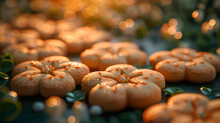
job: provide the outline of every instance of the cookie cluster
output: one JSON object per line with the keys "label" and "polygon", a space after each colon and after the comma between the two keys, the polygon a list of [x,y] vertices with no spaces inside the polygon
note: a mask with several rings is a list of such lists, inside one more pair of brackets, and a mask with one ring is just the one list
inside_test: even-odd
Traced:
{"label": "cookie cluster", "polygon": [[129,64],[133,65],[134,64],[139,65],[141,66],[146,64],[147,56],[147,54],[139,49],[139,48],[136,44],[129,42],[120,42],[116,43],[108,42],[100,42],[102,43],[98,43],[92,46],[92,48],[86,50],[80,54],[81,61],[85,64],[92,70],[104,70],[108,67],[112,65],[119,64]]}
{"label": "cookie cluster", "polygon": [[143,119],[145,123],[172,123],[181,122],[179,121],[186,123],[197,123],[203,122],[212,123],[216,123],[220,121],[220,116],[219,118],[220,112],[220,99],[216,99],[211,101],[203,95],[194,93],[181,93],[183,94],[179,94],[175,95],[168,99],[167,103],[164,103],[156,104],[146,109],[143,114]]}
{"label": "cookie cluster", "polygon": [[89,73],[89,68],[85,65],[81,63],[77,62],[71,62],[67,57],[61,56],[49,56],[51,57],[47,57],[40,61],[29,61],[23,62],[15,66],[13,70],[13,78],[11,81],[11,88],[19,94],[17,95],[26,96],[31,96],[35,95],[40,94],[45,97],[55,96],[59,96],[63,97],[65,96],[67,92],[71,92],[75,89],[76,85],[80,84],[83,77]]}
{"label": "cookie cluster", "polygon": [[82,90],[86,91],[88,95],[88,100],[91,105],[98,105],[102,107],[104,111],[113,112],[122,110],[127,107],[143,109],[153,104],[160,102],[161,98],[161,91],[165,86],[165,79],[163,75],[158,72],[152,70],[146,69],[141,69],[137,70],[136,68],[131,65],[125,64],[120,64],[118,65],[114,65],[109,67],[104,71],[98,71],[90,73],[83,78],[81,84]]}
{"label": "cookie cluster", "polygon": [[150,64],[154,66],[156,71],[157,71],[163,74],[168,82],[179,82],[185,80],[187,80],[194,83],[203,83],[213,81],[216,75],[217,74],[215,73],[220,71],[220,58],[217,56],[207,52],[198,52],[193,49],[187,48],[176,48],[170,51],[160,51],[155,53],[150,56]]}

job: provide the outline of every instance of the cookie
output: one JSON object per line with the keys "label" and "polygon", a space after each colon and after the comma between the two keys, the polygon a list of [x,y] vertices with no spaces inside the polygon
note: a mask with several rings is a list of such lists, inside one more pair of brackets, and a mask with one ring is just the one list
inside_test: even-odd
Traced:
{"label": "cookie", "polygon": [[218,108],[220,105],[220,100],[218,99],[210,101],[209,100],[209,99],[204,96],[200,94],[194,93],[183,93],[175,95],[168,99],[167,103],[155,104],[145,110],[143,114],[143,119],[145,123],[159,123],[163,122],[164,123],[169,123],[178,122],[180,121],[186,123],[208,122],[213,123],[217,122],[220,120],[219,115],[220,109]]}
{"label": "cookie", "polygon": [[99,42],[101,43],[94,44],[91,49],[88,49],[81,53],[80,56],[81,61],[85,64],[92,70],[104,70],[109,66],[116,64],[129,64],[133,65],[134,64],[139,65],[141,66],[146,64],[147,56],[147,54],[139,49],[139,48],[136,44],[129,42],[120,42],[116,43],[106,42]]}
{"label": "cookie", "polygon": [[23,62],[15,66],[12,73],[14,77],[11,81],[11,86],[12,90],[16,91],[20,96],[31,96],[35,95],[40,94],[45,97],[56,96],[64,97],[67,92],[71,92],[75,89],[76,85],[80,85],[82,79],[85,75],[89,73],[89,68],[85,65],[81,63],[75,62],[71,62],[67,57],[61,56],[49,56],[51,57],[47,57],[40,61],[29,61]]}
{"label": "cookie", "polygon": [[61,55],[63,56],[66,55],[66,45],[61,41],[56,39],[52,39],[43,41],[43,40],[38,39],[34,41],[30,41],[14,45],[4,48],[2,52],[3,54],[6,53],[11,53],[14,59],[15,63],[20,63],[25,61],[34,60],[40,60],[48,56]]}
{"label": "cookie", "polygon": [[0,51],[1,51],[6,47],[13,45],[17,43],[17,39],[13,37],[9,36],[3,35],[0,34]]}
{"label": "cookie", "polygon": [[40,35],[37,31],[29,29],[25,29],[27,30],[11,30],[10,32],[12,36],[16,38],[19,42],[26,42],[31,40],[35,40],[41,37],[40,36]]}
{"label": "cookie", "polygon": [[126,64],[121,64],[115,65],[109,67],[104,71],[98,71],[87,74],[82,80],[81,86],[83,91],[85,91],[88,95],[88,100],[91,105],[97,105],[101,106],[104,111],[109,112],[121,111],[127,107],[138,109],[143,109],[153,104],[160,102],[161,98],[161,91],[165,86],[165,80],[163,75],[158,72],[152,70],[144,69],[136,69],[134,66]]}
{"label": "cookie", "polygon": [[220,68],[219,69],[220,60],[218,56],[205,52],[198,52],[193,49],[187,48],[176,48],[170,51],[160,51],[155,53],[150,56],[150,64],[154,66],[156,71],[160,72],[164,75],[167,82],[178,82],[186,80],[193,83],[204,83],[209,82],[215,79],[216,73],[217,72],[218,72]]}
{"label": "cookie", "polygon": [[86,27],[81,27],[73,31],[70,31],[59,33],[59,36],[57,36],[67,44],[68,53],[71,54],[78,54],[85,50],[85,49],[90,48],[93,44],[104,41],[109,40],[111,37],[112,36],[108,33],[104,31],[96,29],[96,28],[85,26]]}

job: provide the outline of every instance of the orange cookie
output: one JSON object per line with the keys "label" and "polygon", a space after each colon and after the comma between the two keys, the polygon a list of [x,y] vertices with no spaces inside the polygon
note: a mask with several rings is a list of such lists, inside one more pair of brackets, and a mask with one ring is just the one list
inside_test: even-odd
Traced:
{"label": "orange cookie", "polygon": [[59,34],[59,38],[64,41],[67,45],[69,55],[70,54],[78,54],[82,52],[84,50],[91,47],[93,44],[104,41],[108,40],[112,37],[111,36],[110,34],[106,32],[101,30],[97,30],[96,28],[85,26],[86,27],[81,27],[73,31],[71,31],[63,32]]}
{"label": "orange cookie", "polygon": [[86,50],[80,54],[81,61],[89,67],[90,69],[95,70],[104,70],[108,67],[115,64],[134,64],[141,65],[141,66],[146,64],[147,56],[147,54],[139,49],[139,48],[136,44],[129,42],[120,42],[116,43],[106,42],[101,42],[92,46],[92,48]]}
{"label": "orange cookie", "polygon": [[165,80],[163,75],[155,71],[146,69],[141,69],[137,70],[136,68],[131,65],[125,64],[121,64],[115,65],[109,67],[104,71],[98,71],[90,73],[84,77],[81,84],[82,88],[88,95],[89,103],[92,105],[100,105],[104,111],[111,112],[119,111],[125,109],[123,108],[129,107],[138,109],[142,109],[147,107],[153,104],[160,102],[161,98],[161,91],[165,86]]}
{"label": "orange cookie", "polygon": [[160,122],[167,123],[172,123],[181,122],[179,121],[186,123],[201,123],[205,122],[210,123],[216,123],[220,120],[219,116],[220,112],[219,105],[220,107],[220,100],[218,99],[210,101],[209,100],[209,99],[204,96],[200,94],[194,93],[182,93],[173,96],[169,99],[168,99],[167,103],[156,104],[146,109],[143,114],[143,119],[145,123],[162,123]]}
{"label": "orange cookie", "polygon": [[171,82],[179,82],[185,80],[187,80],[194,83],[203,83],[213,81],[216,75],[216,71],[218,72],[220,69],[220,59],[218,56],[205,52],[198,52],[193,49],[187,48],[176,48],[170,51],[160,51],[155,53],[150,56],[150,63],[155,66],[155,70],[161,73],[165,76],[166,81]]}
{"label": "orange cookie", "polygon": [[38,94],[40,94],[45,97],[55,96],[59,96],[64,97],[67,92],[70,92],[74,90],[76,85],[80,84],[82,79],[85,75],[89,73],[89,68],[85,65],[81,63],[75,62],[71,62],[67,57],[61,56],[49,56],[51,57],[47,57],[40,61],[27,61],[19,64],[14,67],[13,72],[13,76],[14,76],[11,82],[11,88],[19,94],[17,95],[26,96],[30,96]]}
{"label": "orange cookie", "polygon": [[39,39],[38,39],[34,41],[30,41],[14,45],[7,47],[3,49],[2,53],[11,53],[14,59],[15,63],[20,63],[25,61],[34,60],[40,60],[48,56],[61,55],[66,55],[66,45],[61,41],[56,39],[52,39],[43,41]]}

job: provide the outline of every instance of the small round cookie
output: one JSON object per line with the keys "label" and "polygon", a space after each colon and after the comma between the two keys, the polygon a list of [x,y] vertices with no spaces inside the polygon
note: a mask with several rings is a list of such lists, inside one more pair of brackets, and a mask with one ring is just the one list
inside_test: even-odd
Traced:
{"label": "small round cookie", "polygon": [[175,122],[175,123],[180,121],[185,123],[189,123],[206,122],[207,120],[208,107],[209,103],[209,99],[204,96],[200,94],[194,93],[183,93],[175,95],[168,99],[167,103],[156,104],[146,109],[143,114],[143,119],[145,123],[162,123],[160,122],[167,123],[171,123]]}
{"label": "small round cookie", "polygon": [[81,63],[75,62],[71,62],[67,57],[61,56],[49,56],[51,57],[47,57],[40,61],[27,61],[19,64],[14,67],[13,72],[13,76],[14,76],[11,82],[11,88],[19,94],[17,95],[26,96],[30,96],[38,94],[40,94],[45,97],[55,96],[59,96],[64,97],[67,92],[70,92],[74,90],[76,85],[82,84],[81,83],[81,81],[83,77],[89,73],[89,68],[85,65]]}
{"label": "small round cookie", "polygon": [[107,32],[100,30],[97,29],[92,27],[84,26],[86,27],[81,27],[73,31],[68,31],[59,33],[59,36],[57,36],[67,44],[68,53],[71,54],[78,54],[85,50],[86,49],[90,48],[93,44],[104,41],[109,40],[111,39],[111,35]]}
{"label": "small round cookie", "polygon": [[155,53],[150,56],[150,63],[155,66],[155,70],[161,73],[165,76],[166,81],[171,82],[178,82],[186,80],[193,83],[203,83],[210,82],[214,79],[216,75],[216,71],[218,72],[220,64],[220,59],[218,56],[205,52],[198,52],[193,49],[187,48],[176,48],[170,51],[160,51]]}
{"label": "small round cookie", "polygon": [[116,43],[106,42],[102,42],[94,45],[93,45],[91,49],[88,49],[81,53],[80,56],[81,61],[85,64],[92,70],[104,70],[109,66],[116,64],[136,64],[141,66],[146,64],[147,54],[139,49],[139,48],[136,44],[129,42],[122,42]]}
{"label": "small round cookie", "polygon": [[43,41],[44,40],[36,39],[38,40],[30,41],[26,42],[10,46],[7,47],[3,49],[2,53],[11,53],[14,59],[15,63],[20,63],[25,61],[34,60],[40,60],[48,56],[61,55],[63,56],[66,55],[66,45],[61,41],[56,39],[52,39]]}
{"label": "small round cookie", "polygon": [[208,105],[207,110],[206,119],[208,123],[216,123],[220,121],[220,116],[219,118],[220,114],[220,99],[214,99],[216,100],[211,100]]}
{"label": "small round cookie", "polygon": [[115,65],[109,67],[104,71],[98,71],[87,74],[82,80],[81,86],[83,91],[87,92],[90,105],[97,105],[101,106],[104,111],[111,112],[120,111],[127,107],[138,109],[142,109],[147,107],[153,104],[160,102],[161,98],[161,91],[165,86],[165,80],[162,74],[152,70],[144,69],[137,70],[134,66],[126,64],[121,64]]}

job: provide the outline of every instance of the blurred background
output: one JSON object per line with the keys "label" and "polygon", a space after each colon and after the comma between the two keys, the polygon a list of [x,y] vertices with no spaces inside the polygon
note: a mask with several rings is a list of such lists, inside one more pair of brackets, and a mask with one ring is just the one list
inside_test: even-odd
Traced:
{"label": "blurred background", "polygon": [[53,25],[53,21],[64,19],[73,24],[78,25],[91,25],[108,31],[112,33],[116,40],[128,40],[133,41],[141,45],[144,50],[150,53],[154,52],[158,50],[170,49],[174,47],[191,47],[198,50],[207,51],[215,53],[220,44],[220,0],[0,0],[0,21],[12,24],[17,23],[17,25],[22,26],[24,13],[40,14],[39,19],[46,18],[47,20],[46,24],[42,23],[38,25],[39,27],[49,31],[52,29],[47,25]]}

